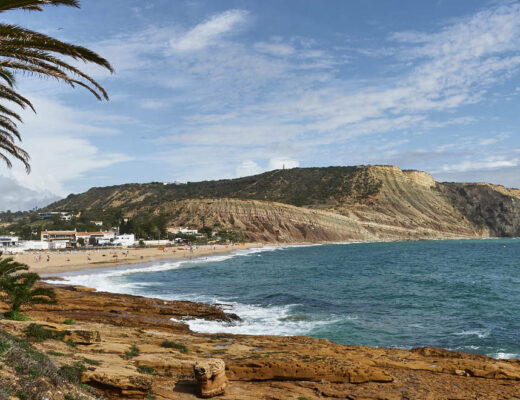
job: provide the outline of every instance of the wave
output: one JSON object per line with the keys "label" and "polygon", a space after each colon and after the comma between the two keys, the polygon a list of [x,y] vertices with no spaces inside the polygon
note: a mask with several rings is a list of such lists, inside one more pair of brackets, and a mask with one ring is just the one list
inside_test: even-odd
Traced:
{"label": "wave", "polygon": [[460,336],[469,336],[473,335],[476,336],[481,339],[483,338],[487,338],[490,334],[491,333],[490,330],[478,329],[474,329],[476,330],[469,330],[456,333],[455,334],[455,335]]}
{"label": "wave", "polygon": [[225,323],[200,319],[185,319],[184,322],[189,325],[191,330],[202,333],[222,333],[264,335],[291,336],[298,335],[307,335],[315,329],[339,321],[332,316],[329,320],[314,320],[306,315],[298,314],[293,313],[293,309],[299,305],[295,304],[282,306],[260,306],[229,302],[220,306],[225,312],[238,314],[243,320],[239,322]]}
{"label": "wave", "polygon": [[[126,265],[111,268],[95,269],[88,269],[51,275],[62,278],[64,281],[58,281],[48,280],[47,282],[53,284],[62,284],[65,282],[68,284],[86,286],[101,291],[123,294],[137,294],[136,289],[147,286],[146,284],[135,282],[123,282],[116,278],[139,273],[149,273],[166,271],[203,263],[220,262],[236,257],[253,255],[258,253],[282,250],[292,246],[265,246],[260,248],[242,249],[238,249],[226,254],[194,258],[195,259],[166,260],[146,263],[142,264]],[[146,292],[138,294],[146,296]]]}

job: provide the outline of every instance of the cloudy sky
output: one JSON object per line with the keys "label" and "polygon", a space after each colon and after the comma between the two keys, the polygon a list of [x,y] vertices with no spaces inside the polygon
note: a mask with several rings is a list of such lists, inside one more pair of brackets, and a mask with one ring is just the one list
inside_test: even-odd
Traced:
{"label": "cloudy sky", "polygon": [[20,24],[93,49],[111,61],[117,71],[113,76],[89,65],[84,67],[108,89],[111,101],[100,103],[83,90],[75,90],[51,80],[42,81],[21,76],[18,89],[35,103],[38,114],[24,113],[23,146],[31,153],[33,172],[28,176],[21,166],[0,169],[0,209],[27,209],[88,188],[131,182],[164,181],[190,181],[237,177],[282,167],[375,164],[390,164],[428,171],[438,180],[461,181],[488,181],[520,188],[520,3],[516,1],[448,0],[205,0],[83,0],[83,9],[49,7],[42,13],[17,12],[1,15],[4,21]]}

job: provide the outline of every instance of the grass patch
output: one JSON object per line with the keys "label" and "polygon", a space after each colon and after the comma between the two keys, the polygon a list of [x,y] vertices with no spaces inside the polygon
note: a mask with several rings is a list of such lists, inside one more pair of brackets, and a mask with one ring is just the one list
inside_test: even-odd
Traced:
{"label": "grass patch", "polygon": [[150,390],[145,397],[145,399],[150,400],[155,400],[156,398],[155,393],[151,390]]}
{"label": "grass patch", "polygon": [[31,321],[32,319],[30,317],[26,316],[21,313],[17,311],[10,311],[3,314],[5,319],[16,321]]}
{"label": "grass patch", "polygon": [[102,364],[100,361],[90,359],[86,358],[83,358],[82,361],[83,362],[90,365],[99,366]]}
{"label": "grass patch", "polygon": [[50,339],[62,340],[65,334],[64,332],[54,332],[39,325],[32,322],[24,331],[27,338],[40,342]]}
{"label": "grass patch", "polygon": [[137,368],[138,373],[153,374],[155,373],[155,369],[152,367],[143,365],[139,365]]}
{"label": "grass patch", "polygon": [[189,352],[189,348],[186,345],[179,343],[167,340],[165,340],[161,343],[161,347],[168,348],[172,348],[176,349],[180,352],[183,353],[187,353]]}
{"label": "grass patch", "polygon": [[68,325],[73,325],[77,322],[73,319],[65,319],[63,322],[63,324]]}
{"label": "grass patch", "polygon": [[52,350],[50,350],[45,353],[52,356],[55,356],[60,357],[65,355],[63,353]]}
{"label": "grass patch", "polygon": [[71,365],[63,365],[59,370],[60,375],[64,378],[70,382],[74,384],[80,384],[82,374],[87,370],[83,363],[78,361]]}
{"label": "grass patch", "polygon": [[70,394],[65,394],[64,397],[65,400],[77,400],[76,397]]}
{"label": "grass patch", "polygon": [[20,398],[18,399],[21,400],[28,400],[28,395],[23,392],[19,391],[16,393],[16,397]]}
{"label": "grass patch", "polygon": [[132,345],[129,350],[124,353],[124,358],[128,360],[139,355],[140,353],[139,349],[136,345]]}

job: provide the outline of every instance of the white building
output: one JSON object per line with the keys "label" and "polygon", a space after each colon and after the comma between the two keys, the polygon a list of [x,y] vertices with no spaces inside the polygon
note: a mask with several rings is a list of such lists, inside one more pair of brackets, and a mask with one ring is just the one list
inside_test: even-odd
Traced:
{"label": "white building", "polygon": [[119,246],[126,247],[130,247],[134,245],[135,243],[135,235],[133,234],[124,234],[120,235],[117,235],[114,240],[113,243],[114,245]]}
{"label": "white building", "polygon": [[179,229],[179,233],[186,235],[196,235],[198,234],[198,230],[197,229],[181,228]]}
{"label": "white building", "polygon": [[19,239],[18,237],[14,236],[0,236],[0,248],[16,247],[18,245]]}

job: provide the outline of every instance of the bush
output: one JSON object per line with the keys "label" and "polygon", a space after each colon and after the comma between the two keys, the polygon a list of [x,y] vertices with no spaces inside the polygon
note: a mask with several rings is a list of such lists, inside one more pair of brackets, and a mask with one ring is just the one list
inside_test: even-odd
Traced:
{"label": "bush", "polygon": [[33,339],[38,342],[42,342],[49,339],[53,338],[54,335],[52,331],[42,327],[43,326],[33,323],[32,322],[24,331],[24,332],[27,338]]}
{"label": "bush", "polygon": [[152,367],[143,365],[139,365],[137,368],[137,371],[140,373],[153,374],[155,373],[155,369]]}
{"label": "bush", "polygon": [[65,355],[63,353],[52,350],[50,350],[46,352],[48,355],[60,357]]}
{"label": "bush", "polygon": [[101,365],[102,363],[99,361],[86,358],[83,358],[82,361],[87,364],[97,366]]}
{"label": "bush", "polygon": [[188,353],[189,351],[188,347],[186,345],[167,340],[165,340],[161,343],[161,347],[168,348],[173,348],[178,350],[179,352],[184,353]]}
{"label": "bush", "polygon": [[65,333],[63,332],[54,332],[39,325],[32,322],[24,331],[27,338],[32,339],[38,342],[42,342],[49,339],[63,340]]}
{"label": "bush", "polygon": [[87,370],[85,366],[80,362],[76,362],[71,365],[63,365],[59,370],[59,374],[64,378],[70,382],[74,384],[80,383],[82,374]]}
{"label": "bush", "polygon": [[11,311],[4,313],[4,317],[9,320],[18,321],[31,321],[31,318],[22,314],[22,313],[15,311]]}
{"label": "bush", "polygon": [[68,325],[73,325],[77,322],[73,319],[65,319],[63,322],[63,324]]}
{"label": "bush", "polygon": [[124,357],[127,360],[137,356],[140,354],[139,348],[135,345],[132,345],[129,351],[125,352]]}

